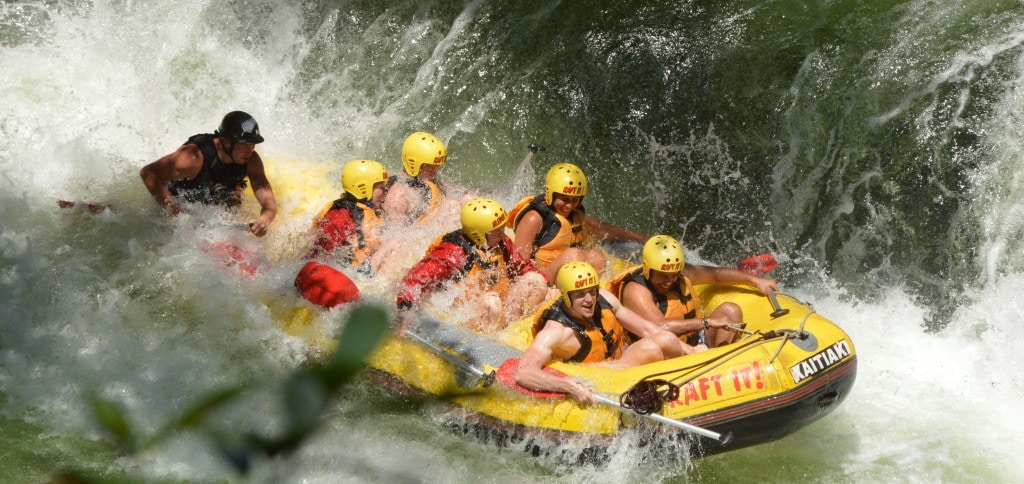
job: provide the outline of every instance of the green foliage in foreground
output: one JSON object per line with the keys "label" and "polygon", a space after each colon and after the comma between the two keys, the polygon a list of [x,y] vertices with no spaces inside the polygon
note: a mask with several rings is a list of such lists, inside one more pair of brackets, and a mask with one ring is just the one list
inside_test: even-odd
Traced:
{"label": "green foliage in foreground", "polygon": [[[275,456],[292,452],[301,446],[316,430],[323,414],[340,389],[350,382],[362,368],[365,360],[390,329],[388,314],[381,306],[361,305],[351,311],[337,338],[339,343],[336,350],[327,360],[295,371],[279,382],[269,382],[280,386],[287,427],[279,436],[269,438],[249,433],[230,435],[212,430],[206,420],[213,413],[240,398],[251,385],[248,381],[228,388],[218,389],[200,397],[196,403],[185,409],[151,435],[141,435],[119,405],[95,393],[90,396],[88,403],[98,424],[110,439],[112,446],[123,455],[133,455],[151,448],[182,432],[189,431],[203,432],[214,441],[224,458],[241,474],[248,474],[254,458]],[[89,477],[78,471],[69,471],[55,478],[53,482],[99,482],[103,480]]]}

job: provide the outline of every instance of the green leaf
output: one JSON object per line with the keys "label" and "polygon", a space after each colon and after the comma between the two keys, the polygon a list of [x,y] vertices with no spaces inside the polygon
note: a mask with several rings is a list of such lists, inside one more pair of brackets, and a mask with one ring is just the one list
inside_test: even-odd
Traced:
{"label": "green leaf", "polygon": [[248,433],[218,432],[208,423],[209,415],[243,395],[246,385],[216,390],[205,395],[162,427],[140,447],[138,438],[123,411],[113,403],[95,394],[90,397],[91,406],[98,422],[114,439],[117,446],[126,454],[137,453],[165,440],[181,431],[192,430],[204,433],[214,441],[224,458],[243,475],[248,473],[256,455],[273,456],[294,451],[316,430],[322,416],[340,388],[362,370],[365,360],[377,347],[380,341],[390,332],[389,312],[381,306],[361,305],[352,309],[338,337],[339,346],[326,363],[292,373],[282,386],[285,412],[283,417],[289,426],[279,437],[266,438]]}
{"label": "green leaf", "polygon": [[382,307],[374,305],[359,305],[352,310],[338,337],[339,344],[326,369],[329,386],[334,387],[348,380],[362,369],[364,360],[375,350],[382,339],[390,330],[388,313]]}
{"label": "green leaf", "polygon": [[137,449],[137,440],[130,424],[121,408],[113,402],[93,392],[89,399],[91,410],[98,423],[114,440],[117,447],[125,454],[134,454]]}
{"label": "green leaf", "polygon": [[199,424],[209,413],[222,407],[236,398],[243,391],[243,387],[234,387],[217,390],[206,395],[204,399],[200,401],[188,408],[174,421],[174,425],[181,427],[193,427]]}
{"label": "green leaf", "polygon": [[259,447],[258,439],[253,439],[249,434],[225,433],[218,432],[212,429],[207,429],[205,433],[215,444],[221,455],[236,471],[243,475],[247,475],[251,470],[254,456],[257,452],[265,454]]}
{"label": "green leaf", "polygon": [[330,397],[329,393],[320,379],[309,373],[302,372],[295,374],[288,380],[284,390],[284,402],[289,424],[287,434],[305,434],[309,432],[316,426],[327,407]]}
{"label": "green leaf", "polygon": [[201,426],[208,414],[222,407],[238,397],[243,391],[243,387],[233,387],[213,391],[205,395],[203,399],[187,408],[176,418],[166,424],[150,438],[146,442],[141,448],[148,448],[157,444],[171,435],[180,431]]}

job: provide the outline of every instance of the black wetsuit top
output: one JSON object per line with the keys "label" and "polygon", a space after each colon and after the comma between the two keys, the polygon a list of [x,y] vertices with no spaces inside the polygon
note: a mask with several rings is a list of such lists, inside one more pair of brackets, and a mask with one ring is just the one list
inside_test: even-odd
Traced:
{"label": "black wetsuit top", "polygon": [[198,175],[192,179],[185,179],[169,182],[167,186],[170,193],[181,201],[188,202],[195,202],[232,207],[240,205],[241,201],[241,192],[246,186],[247,165],[234,163],[228,164],[221,161],[217,153],[212,134],[198,134],[189,138],[183,145],[194,144],[200,149],[203,155],[203,165]]}

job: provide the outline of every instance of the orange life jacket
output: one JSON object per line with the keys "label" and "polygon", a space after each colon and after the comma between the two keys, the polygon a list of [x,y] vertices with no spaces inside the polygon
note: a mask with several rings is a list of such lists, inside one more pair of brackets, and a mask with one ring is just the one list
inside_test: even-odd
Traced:
{"label": "orange life jacket", "polygon": [[630,283],[641,284],[649,290],[655,303],[661,312],[666,318],[675,319],[692,319],[698,317],[699,299],[690,280],[681,274],[675,286],[665,295],[657,294],[643,276],[643,266],[636,266],[625,271],[607,284],[608,290],[614,294],[622,301],[625,287]]}
{"label": "orange life jacket", "polygon": [[561,254],[570,247],[581,247],[589,234],[589,230],[584,222],[585,218],[585,208],[580,204],[567,218],[557,213],[548,205],[544,201],[544,194],[522,198],[509,213],[507,227],[515,230],[524,215],[531,211],[537,211],[542,219],[542,227],[533,243],[531,257],[539,268],[544,268],[548,266]]}
{"label": "orange life jacket", "polygon": [[462,248],[468,258],[460,279],[467,287],[466,294],[479,294],[486,291],[493,291],[503,296],[507,294],[510,284],[508,266],[509,251],[515,249],[507,246],[503,241],[497,246],[488,251],[484,251],[469,240],[462,229],[445,234],[433,241],[427,251],[428,254],[438,245],[446,242],[455,244]]}
{"label": "orange life jacket", "polygon": [[348,210],[356,224],[356,243],[349,246],[353,249],[347,252],[344,262],[356,266],[360,265],[370,257],[382,244],[381,235],[383,223],[383,218],[379,210],[374,209],[362,201],[358,201],[350,196],[345,196],[325,206],[313,220],[313,228],[317,229],[324,216],[332,210]]}
{"label": "orange life jacket", "polygon": [[[666,295],[658,294],[643,276],[643,266],[635,266],[625,271],[607,283],[606,288],[618,297],[623,304],[626,304],[623,295],[626,286],[631,283],[640,284],[647,288],[659,310],[666,318],[675,319],[692,319],[697,318],[700,305],[699,299],[690,280],[681,274],[677,280],[676,286],[669,290]],[[697,332],[693,332],[680,335],[679,339],[689,343],[691,342],[690,336]]]}
{"label": "orange life jacket", "polygon": [[614,360],[620,358],[624,350],[625,342],[625,332],[612,311],[611,303],[599,295],[598,306],[599,310],[595,313],[593,326],[586,327],[569,317],[565,310],[564,302],[561,298],[557,299],[535,319],[532,331],[534,336],[541,331],[548,320],[553,320],[573,330],[580,344],[580,350],[566,361],[580,363],[593,363]]}

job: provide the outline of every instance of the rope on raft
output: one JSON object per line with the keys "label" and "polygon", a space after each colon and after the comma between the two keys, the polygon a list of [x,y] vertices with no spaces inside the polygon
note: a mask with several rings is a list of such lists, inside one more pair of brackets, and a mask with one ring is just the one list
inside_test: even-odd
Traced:
{"label": "rope on raft", "polygon": [[641,415],[647,415],[653,413],[659,413],[663,407],[663,402],[675,400],[679,395],[679,387],[669,381],[659,379],[655,380],[643,380],[634,385],[626,392],[620,396],[620,405],[624,408],[630,409]]}
{"label": "rope on raft", "polygon": [[770,337],[785,336],[782,340],[782,344],[778,347],[768,362],[772,364],[778,356],[789,339],[806,339],[808,334],[803,331],[810,316],[816,312],[812,306],[808,303],[802,303],[809,309],[802,319],[798,328],[795,332],[791,331],[782,331],[778,332],[774,331],[770,331],[764,335],[765,339],[770,339]]}
{"label": "rope on raft", "polygon": [[778,331],[772,330],[762,333],[761,331],[747,332],[750,336],[757,336],[746,341],[732,350],[700,365],[680,368],[665,372],[648,375],[635,384],[620,396],[620,403],[623,408],[628,408],[641,415],[661,412],[664,403],[677,399],[680,391],[678,386],[687,384],[692,378],[676,383],[664,379],[656,378],[672,373],[677,373],[689,370],[697,366],[705,366],[713,362],[712,368],[721,364],[737,353],[754,344],[762,344],[777,339],[781,339],[781,343],[768,362],[773,362],[789,339],[801,339],[805,338],[804,328],[808,319],[816,311],[808,304],[804,303],[809,309],[801,321],[797,331]]}
{"label": "rope on raft", "polygon": [[679,385],[684,385],[688,380],[684,381],[679,384],[667,380],[655,378],[667,374],[683,372],[713,362],[712,368],[728,361],[730,356],[736,354],[752,344],[763,340],[763,335],[759,334],[762,338],[749,340],[740,346],[709,361],[700,364],[645,376],[620,396],[620,403],[622,407],[631,409],[637,413],[643,415],[660,412],[664,403],[679,398]]}

